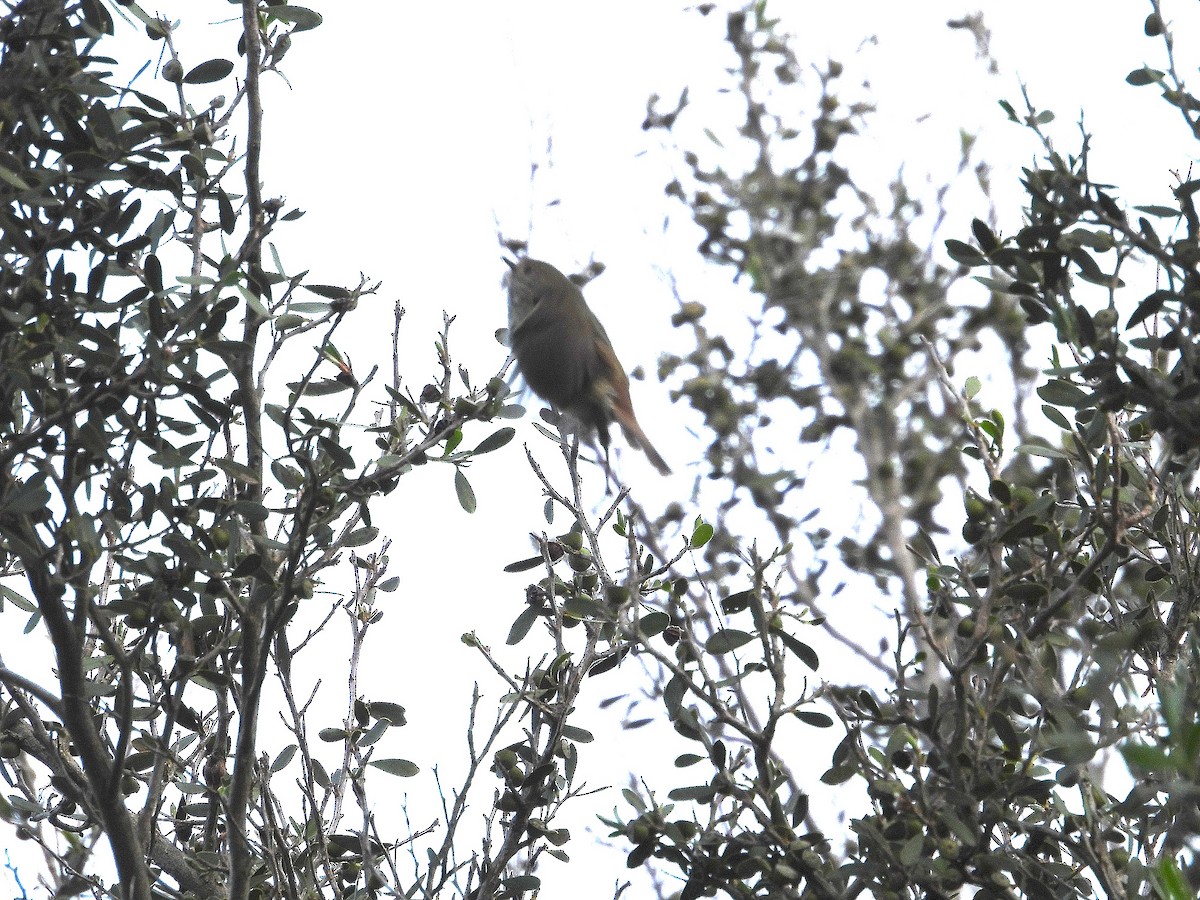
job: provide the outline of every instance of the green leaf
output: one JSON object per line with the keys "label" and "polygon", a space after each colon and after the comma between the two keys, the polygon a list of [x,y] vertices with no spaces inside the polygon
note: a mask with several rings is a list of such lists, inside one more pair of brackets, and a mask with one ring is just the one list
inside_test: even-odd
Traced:
{"label": "green leaf", "polygon": [[[336,379],[317,379],[303,386],[303,394],[308,397],[315,397],[326,396],[343,392],[352,388],[351,384]],[[294,390],[301,388],[300,382],[288,386]]]}
{"label": "green leaf", "polygon": [[236,214],[227,193],[218,186],[217,193],[219,220],[222,231],[226,234],[232,234],[236,226]]}
{"label": "green leaf", "polygon": [[389,774],[400,777],[410,777],[414,776],[420,772],[419,766],[405,759],[393,758],[395,759],[388,759],[372,760],[369,764]]}
{"label": "green leaf", "polygon": [[3,181],[20,191],[27,191],[31,189],[30,187],[18,174],[0,166],[0,181]]}
{"label": "green leaf", "polygon": [[323,23],[322,15],[308,8],[290,5],[268,7],[264,10],[271,16],[283,22],[293,25],[292,33],[297,33],[315,29]]}
{"label": "green leaf", "polygon": [[1097,752],[1097,747],[1087,733],[1073,727],[1069,730],[1058,730],[1048,729],[1042,732],[1041,738],[1045,746],[1042,754],[1049,759],[1069,765],[1081,765],[1090,761]]}
{"label": "green leaf", "polygon": [[1154,880],[1164,900],[1191,900],[1194,896],[1174,859],[1165,856],[1159,860],[1154,869]]}
{"label": "green leaf", "polygon": [[234,503],[231,508],[234,513],[240,516],[247,522],[261,522],[266,520],[270,514],[264,505],[250,500],[241,500]]}
{"label": "green leaf", "polygon": [[612,620],[612,612],[607,605],[583,596],[572,596],[563,605],[563,611],[566,616],[579,620],[589,619]]}
{"label": "green leaf", "polygon": [[350,452],[339,443],[322,434],[318,439],[319,446],[328,456],[334,465],[343,469],[353,468],[355,464],[354,459]]}
{"label": "green leaf", "polygon": [[370,543],[376,539],[379,533],[378,528],[372,527],[362,527],[351,532],[343,541],[343,546],[348,547],[359,547]]}
{"label": "green leaf", "polygon": [[935,563],[940,562],[940,555],[932,540],[923,529],[919,528],[914,536],[909,546],[920,558],[929,563]]}
{"label": "green leaf", "polygon": [[1178,208],[1162,205],[1146,205],[1144,206],[1135,206],[1134,209],[1152,216],[1168,218],[1180,216],[1180,211]]}
{"label": "green leaf", "polygon": [[662,632],[669,626],[671,621],[669,615],[660,611],[656,611],[641,616],[638,622],[638,631],[644,637],[652,637]]}
{"label": "green leaf", "polygon": [[856,767],[849,765],[840,765],[832,768],[825,772],[821,777],[821,781],[826,784],[835,786],[847,782],[858,773]]}
{"label": "green leaf", "polygon": [[650,840],[638,845],[627,855],[625,864],[628,869],[636,869],[642,867],[653,854],[656,844],[654,840]]}
{"label": "green leaf", "polygon": [[968,826],[956,815],[950,810],[946,809],[944,810],[939,810],[939,817],[950,829],[953,833],[962,843],[970,845],[970,843],[978,839],[975,830]]}
{"label": "green leaf", "polygon": [[985,223],[978,219],[974,219],[971,224],[972,233],[977,242],[984,252],[991,252],[999,247],[1000,243],[997,237]]}
{"label": "green leaf", "polygon": [[1150,316],[1157,314],[1168,300],[1176,299],[1176,293],[1165,290],[1156,290],[1141,301],[1127,322],[1125,327],[1129,328],[1139,323]]}
{"label": "green leaf", "polygon": [[298,747],[296,744],[291,744],[278,754],[274,761],[271,763],[270,770],[272,774],[277,773],[287,767],[297,751]]}
{"label": "green leaf", "polygon": [[383,701],[372,701],[369,705],[370,716],[389,720],[393,726],[403,726],[407,724],[404,706],[395,703]]}
{"label": "green leaf", "polygon": [[512,646],[517,644],[526,637],[533,624],[538,620],[540,610],[536,607],[529,606],[519,614],[511,627],[505,643]]}
{"label": "green leaf", "polygon": [[542,556],[536,556],[508,564],[502,570],[507,573],[518,573],[531,570],[543,564],[544,560]]}
{"label": "green leaf", "polygon": [[347,300],[352,296],[352,292],[344,287],[320,284],[307,284],[302,286],[307,290],[313,293],[331,300]]}
{"label": "green leaf", "polygon": [[292,313],[285,313],[276,317],[273,324],[278,331],[285,331],[305,325],[309,320],[303,316]]}
{"label": "green leaf", "polygon": [[987,264],[987,259],[979,250],[964,242],[951,239],[945,242],[947,252],[953,260],[969,267],[978,266]]}
{"label": "green leaf", "polygon": [[678,675],[674,675],[663,690],[663,703],[670,719],[674,720],[682,713],[682,703],[688,689],[688,682]]}
{"label": "green leaf", "polygon": [[1073,458],[1070,455],[1059,450],[1041,445],[1023,444],[1014,448],[1015,452],[1021,453],[1027,455],[1056,459],[1069,460]]}
{"label": "green leaf", "polygon": [[220,458],[209,461],[235,480],[246,484],[255,485],[259,484],[259,480],[256,474],[247,466],[233,460]]}
{"label": "green leaf", "polygon": [[1090,401],[1091,395],[1072,383],[1061,380],[1052,380],[1045,385],[1037,389],[1038,396],[1047,403],[1057,406],[1063,406],[1075,408],[1085,405]]}
{"label": "green leaf", "polygon": [[588,676],[593,677],[615,669],[623,660],[629,652],[630,648],[627,644],[619,650],[601,658],[601,659],[588,668]]}
{"label": "green leaf", "polygon": [[152,292],[158,293],[163,291],[162,268],[161,262],[155,254],[151,253],[146,256],[143,265],[143,270],[149,287]]}
{"label": "green leaf", "polygon": [[1014,759],[1019,758],[1023,741],[1009,718],[999,711],[994,711],[988,717],[988,723],[1002,741],[1008,754]]}
{"label": "green leaf", "polygon": [[1057,408],[1049,405],[1042,405],[1041,409],[1045,417],[1064,431],[1072,431],[1070,423]]}
{"label": "green leaf", "polygon": [[1046,525],[1037,521],[1036,517],[1027,517],[1019,520],[1004,530],[1001,535],[1001,541],[1008,543],[1015,542],[1027,538],[1036,537],[1047,533],[1048,529]]}
{"label": "green leaf", "polygon": [[470,514],[475,512],[477,507],[477,502],[475,494],[469,482],[461,468],[456,467],[455,474],[455,487],[458,499],[463,509]]}
{"label": "green leaf", "polygon": [[46,508],[50,500],[50,493],[45,486],[45,476],[39,473],[31,476],[25,483],[16,483],[0,500],[0,511],[11,514],[24,515]]}
{"label": "green leaf", "polygon": [[276,479],[288,490],[297,490],[303,483],[303,476],[298,470],[277,460],[271,463],[271,470]]}
{"label": "green leaf", "polygon": [[541,883],[540,878],[533,875],[521,875],[503,879],[502,882],[508,895],[513,895],[539,890]]}
{"label": "green leaf", "polygon": [[730,629],[720,629],[711,636],[705,643],[705,648],[708,652],[718,655],[729,652],[747,644],[754,640],[754,635],[741,631]]}
{"label": "green leaf", "polygon": [[1167,754],[1158,747],[1143,744],[1133,743],[1120,748],[1127,766],[1135,777],[1142,777],[1146,775],[1165,775],[1171,773],[1174,769]]}
{"label": "green leaf", "polygon": [[1126,78],[1127,83],[1134,86],[1144,86],[1161,82],[1164,77],[1164,72],[1144,66],[1129,73]]}
{"label": "green leaf", "polygon": [[926,837],[923,831],[919,831],[901,846],[899,854],[899,860],[902,866],[907,869],[915,865],[922,854],[923,849],[925,845]]}
{"label": "green leaf", "polygon": [[391,724],[387,719],[380,719],[366,731],[358,741],[358,746],[363,747],[367,747],[376,743]]}
{"label": "green leaf", "polygon": [[[32,613],[37,611],[36,605],[8,587],[0,583],[0,600],[7,599],[20,609],[26,612]],[[4,604],[0,601],[0,610]]]}
{"label": "green leaf", "polygon": [[780,629],[773,629],[772,633],[779,637],[786,647],[797,656],[811,670],[816,671],[819,667],[819,657],[813,649],[793,636]]}
{"label": "green leaf", "polygon": [[723,612],[730,615],[735,614],[749,608],[756,595],[755,590],[751,589],[735,593],[724,598],[720,601],[720,605]]}
{"label": "green leaf", "polygon": [[105,681],[85,680],[83,683],[85,696],[90,697],[104,697],[111,696],[116,693],[116,686]]}
{"label": "green leaf", "polygon": [[814,727],[821,728],[833,727],[833,719],[826,714],[814,711],[806,710],[796,710],[795,717]]}
{"label": "green leaf", "polygon": [[500,448],[504,446],[511,441],[515,433],[515,428],[507,426],[498,430],[484,439],[471,453],[474,454],[480,454],[487,453]]}
{"label": "green leaf", "polygon": [[235,66],[232,62],[224,59],[211,59],[196,66],[184,76],[183,81],[188,84],[203,84],[218,81],[230,74]]}
{"label": "green leaf", "polygon": [[562,729],[562,736],[579,743],[589,743],[594,740],[594,736],[586,730],[575,726],[568,725],[564,725]]}
{"label": "green leaf", "polygon": [[674,789],[668,793],[669,798],[676,801],[692,801],[703,804],[710,803],[715,796],[715,789],[710,785],[699,785]]}

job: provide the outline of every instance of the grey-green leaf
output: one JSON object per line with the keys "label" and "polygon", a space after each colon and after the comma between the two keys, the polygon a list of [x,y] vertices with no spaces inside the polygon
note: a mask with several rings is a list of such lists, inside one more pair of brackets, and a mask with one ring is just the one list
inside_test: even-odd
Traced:
{"label": "grey-green leaf", "polygon": [[468,480],[460,467],[455,474],[455,487],[459,502],[463,509],[468,513],[475,513],[477,506],[477,502],[475,494]]}
{"label": "grey-green leaf", "polygon": [[410,777],[414,776],[420,772],[420,767],[408,760],[395,758],[397,759],[390,759],[372,760],[369,764],[389,774],[400,777]]}
{"label": "grey-green leaf", "polygon": [[192,69],[184,76],[183,81],[189,84],[203,84],[218,81],[231,73],[234,67],[231,61],[223,59],[213,59],[202,63]]}
{"label": "grey-green leaf", "polygon": [[474,454],[481,454],[489,452],[502,447],[511,441],[515,433],[515,429],[507,426],[501,428],[484,439],[472,452]]}

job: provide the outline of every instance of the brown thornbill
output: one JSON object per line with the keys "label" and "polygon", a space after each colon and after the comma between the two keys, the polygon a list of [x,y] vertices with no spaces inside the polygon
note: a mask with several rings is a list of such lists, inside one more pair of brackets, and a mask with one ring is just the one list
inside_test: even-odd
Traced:
{"label": "brown thornbill", "polygon": [[510,268],[508,312],[510,343],[518,368],[528,385],[540,398],[587,429],[595,429],[600,444],[608,451],[610,422],[616,421],[632,447],[642,449],[660,474],[670,474],[669,467],[647,438],[632,409],[628,378],[601,323],[587,305],[580,288],[549,263],[524,257],[519,262],[505,261]]}

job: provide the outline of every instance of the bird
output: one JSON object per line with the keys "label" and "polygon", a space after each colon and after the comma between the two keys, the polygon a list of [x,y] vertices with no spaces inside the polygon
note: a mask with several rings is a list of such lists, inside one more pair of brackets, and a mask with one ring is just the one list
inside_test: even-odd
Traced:
{"label": "bird", "polygon": [[656,469],[663,475],[671,474],[670,467],[648,439],[632,408],[628,377],[618,359],[604,327],[586,303],[582,289],[550,263],[523,256],[519,261],[504,260],[510,269],[508,292],[508,314],[510,345],[519,371],[533,393],[586,429],[593,429],[607,456],[610,441],[609,424],[616,421],[631,446],[642,450]]}

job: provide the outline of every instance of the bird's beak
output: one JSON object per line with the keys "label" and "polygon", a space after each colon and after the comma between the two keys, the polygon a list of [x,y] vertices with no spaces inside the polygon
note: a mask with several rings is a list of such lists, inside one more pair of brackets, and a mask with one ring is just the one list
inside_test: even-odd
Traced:
{"label": "bird's beak", "polygon": [[502,258],[504,263],[511,269],[509,270],[515,270],[517,263],[513,261],[506,258]]}

